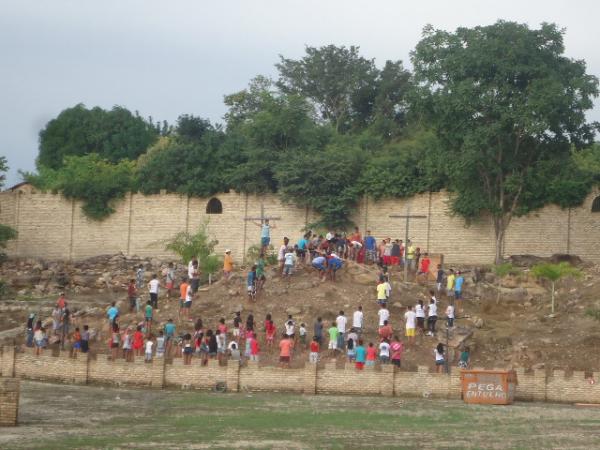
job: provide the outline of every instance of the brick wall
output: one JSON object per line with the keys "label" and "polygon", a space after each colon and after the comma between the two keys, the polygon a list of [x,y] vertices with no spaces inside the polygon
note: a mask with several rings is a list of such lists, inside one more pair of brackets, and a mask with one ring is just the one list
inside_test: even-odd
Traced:
{"label": "brick wall", "polygon": [[18,418],[18,408],[20,388],[20,381],[16,378],[0,377],[0,426],[16,426]]}
{"label": "brick wall", "polygon": [[[216,250],[220,253],[229,247],[237,260],[241,261],[247,248],[259,242],[260,230],[246,217],[259,217],[262,205],[267,216],[281,218],[273,222],[272,241],[276,249],[285,235],[294,242],[302,235],[302,229],[317,217],[310,209],[282,203],[276,195],[253,196],[231,192],[217,195],[223,206],[223,214],[206,214],[207,198],[190,198],[175,194],[161,194],[149,196],[130,194],[114,204],[116,212],[100,222],[90,220],[83,214],[80,203],[49,193],[41,193],[27,185],[15,190],[0,193],[0,223],[11,225],[19,231],[19,238],[8,246],[8,254],[19,256],[64,259],[79,259],[100,254],[124,253],[130,255],[165,257],[170,256],[164,249],[164,241],[180,231],[193,231],[208,219],[208,229],[219,242]],[[448,198],[445,193],[418,194],[410,198],[375,201],[365,198],[360,203],[352,220],[363,230],[370,229],[377,239],[388,237],[405,239],[405,220],[388,217],[394,214],[404,214],[409,207],[411,214],[426,215],[426,219],[414,219],[410,222],[409,237],[423,250],[443,255],[448,263],[492,263],[494,255],[494,233],[490,221],[483,218],[466,226],[464,220],[448,213]],[[525,217],[513,219],[506,237],[505,254],[532,254],[547,256],[557,253],[573,253],[593,262],[600,262],[600,213],[591,213],[591,205],[599,190],[589,196],[581,207],[563,210],[551,205]]]}
{"label": "brick wall", "polygon": [[[38,380],[82,384],[91,383],[153,388],[176,387],[209,390],[214,389],[218,383],[224,383],[230,392],[249,391],[286,392],[312,394],[338,394],[461,399],[460,371],[456,368],[451,375],[432,373],[428,367],[420,366],[417,371],[396,370],[393,366],[367,367],[358,372],[351,363],[338,367],[333,363],[315,365],[307,363],[303,369],[283,369],[276,367],[261,367],[257,362],[249,362],[242,367],[231,361],[225,366],[220,366],[216,360],[210,360],[207,366],[202,366],[198,358],[192,358],[192,365],[184,365],[181,358],[176,358],[171,364],[156,358],[150,363],[145,363],[142,357],[135,358],[134,362],[110,361],[105,354],[93,358],[79,354],[75,359],[63,352],[55,356],[47,352],[37,357],[30,348],[23,352],[15,352],[14,347],[5,346],[2,353],[1,376]],[[600,404],[600,372],[594,372],[592,378],[586,377],[582,371],[566,375],[564,371],[556,370],[549,374],[542,370],[528,372],[523,369],[516,369],[518,381],[515,399],[526,401],[542,401],[571,403],[580,402]]]}

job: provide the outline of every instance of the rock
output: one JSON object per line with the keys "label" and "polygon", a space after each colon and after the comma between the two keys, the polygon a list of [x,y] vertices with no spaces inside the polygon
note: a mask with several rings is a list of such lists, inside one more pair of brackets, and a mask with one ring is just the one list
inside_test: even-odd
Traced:
{"label": "rock", "polygon": [[230,314],[234,314],[237,312],[242,312],[243,310],[243,305],[238,303],[230,306],[229,311]]}
{"label": "rock", "polygon": [[28,274],[24,274],[11,278],[11,286],[16,288],[23,287],[31,287],[39,283],[40,279],[39,275]]}
{"label": "rock", "polygon": [[86,275],[80,274],[78,275],[73,275],[71,279],[73,285],[79,286],[92,287],[94,286],[98,278],[94,275]]}
{"label": "rock", "polygon": [[527,302],[523,303],[523,306],[526,307],[531,307],[532,305],[533,304],[529,301],[525,301]]}
{"label": "rock", "polygon": [[230,289],[228,290],[228,294],[231,298],[232,297],[239,295],[239,290]]}
{"label": "rock", "polygon": [[400,302],[394,302],[391,306],[395,308],[401,309],[402,307],[403,309],[403,304]]}
{"label": "rock", "polygon": [[300,314],[302,310],[300,308],[296,307],[290,307],[286,309],[286,313],[290,315],[296,315]]}
{"label": "rock", "polygon": [[472,320],[473,323],[476,328],[482,328],[484,324],[484,322],[482,318],[478,317],[473,317]]}
{"label": "rock", "polygon": [[295,284],[294,285],[294,290],[303,290],[310,289],[313,287],[314,287],[312,282],[310,281],[302,281]]}
{"label": "rock", "polygon": [[354,282],[363,285],[369,285],[375,287],[375,275],[371,274],[362,273],[354,276]]}
{"label": "rock", "polygon": [[541,296],[546,294],[548,292],[543,287],[539,286],[530,286],[526,288],[526,289],[528,296]]}
{"label": "rock", "polygon": [[488,272],[484,274],[484,281],[491,284],[496,283],[496,277],[494,273]]}
{"label": "rock", "polygon": [[328,292],[319,292],[314,295],[314,298],[324,299],[327,298],[328,295],[332,293]]}

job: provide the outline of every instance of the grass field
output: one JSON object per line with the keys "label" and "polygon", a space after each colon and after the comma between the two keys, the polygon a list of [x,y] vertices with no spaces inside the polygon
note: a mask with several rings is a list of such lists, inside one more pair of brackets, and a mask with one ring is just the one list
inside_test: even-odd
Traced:
{"label": "grass field", "polygon": [[504,407],[474,406],[455,401],[366,397],[310,396],[268,394],[232,394],[179,391],[128,390],[87,386],[83,387],[24,382],[22,386],[19,428],[4,428],[0,433],[0,448],[55,449],[82,448],[292,448],[455,448],[590,449],[599,446],[600,409],[580,409],[565,405],[523,403]]}

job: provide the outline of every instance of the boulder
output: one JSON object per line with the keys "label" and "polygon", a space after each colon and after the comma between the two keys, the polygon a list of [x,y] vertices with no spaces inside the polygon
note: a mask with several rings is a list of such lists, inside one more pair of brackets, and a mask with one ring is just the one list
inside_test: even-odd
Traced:
{"label": "boulder", "polygon": [[16,276],[11,279],[11,286],[17,288],[27,287],[31,287],[39,283],[40,279],[40,275],[26,274]]}
{"label": "boulder", "polygon": [[473,325],[477,328],[482,328],[484,324],[483,318],[477,317],[476,316],[472,318]]}
{"label": "boulder", "polygon": [[96,284],[97,278],[95,275],[91,275],[77,274],[78,275],[73,275],[71,279],[72,284],[77,286],[92,287]]}
{"label": "boulder", "polygon": [[286,309],[286,313],[290,315],[297,315],[301,313],[303,311],[299,308],[293,306]]}
{"label": "boulder", "polygon": [[353,278],[355,283],[363,285],[369,285],[375,287],[376,276],[372,274],[362,273],[361,274],[355,275]]}
{"label": "boulder", "polygon": [[401,309],[403,308],[403,304],[400,302],[394,302],[391,306],[395,308]]}

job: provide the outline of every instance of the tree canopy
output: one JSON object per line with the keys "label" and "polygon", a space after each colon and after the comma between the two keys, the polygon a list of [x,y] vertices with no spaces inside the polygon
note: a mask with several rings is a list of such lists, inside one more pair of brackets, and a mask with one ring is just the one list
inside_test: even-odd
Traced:
{"label": "tree canopy", "polygon": [[412,55],[416,80],[415,105],[435,129],[441,144],[438,158],[444,159],[449,189],[453,191],[452,209],[468,219],[488,214],[492,216],[496,237],[496,261],[501,262],[505,232],[512,218],[552,202],[567,206],[581,201],[583,191],[590,188],[573,183],[569,171],[576,170],[570,160],[572,152],[592,143],[594,135],[593,125],[586,123],[585,112],[593,107],[592,98],[598,95],[598,80],[585,72],[585,63],[564,57],[563,31],[550,24],[544,24],[536,31],[522,24],[500,21],[493,25],[458,29],[454,33],[426,28]]}
{"label": "tree canopy", "polygon": [[427,27],[411,56],[415,73],[406,70],[401,61],[388,60],[381,66],[362,55],[358,46],[306,47],[304,56],[296,60],[280,56],[275,80],[260,75],[251,80],[246,88],[223,97],[228,109],[222,126],[192,114],[182,114],[173,125],[154,123],[117,106],[110,111],[77,105],[62,112],[41,131],[37,176],[29,176],[35,183],[84,201],[89,216],[100,219],[111,211],[111,200],[130,190],[151,194],[161,190],[204,197],[233,189],[245,193],[276,193],[285,201],[312,208],[320,217],[319,226],[340,229],[350,226],[354,209],[364,194],[374,198],[401,197],[444,189],[450,191],[452,211],[468,220],[491,218],[496,231],[498,259],[502,254],[503,236],[512,219],[553,202],[563,207],[578,205],[600,179],[600,147],[593,144],[594,124],[586,123],[585,114],[598,92],[596,78],[586,73],[584,62],[564,57],[563,31],[548,23],[535,30],[518,23],[501,21],[489,26],[458,29],[452,33]]}

